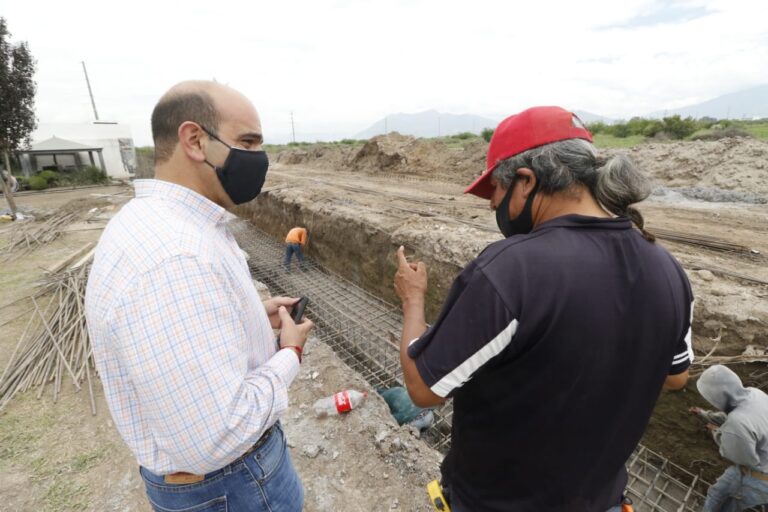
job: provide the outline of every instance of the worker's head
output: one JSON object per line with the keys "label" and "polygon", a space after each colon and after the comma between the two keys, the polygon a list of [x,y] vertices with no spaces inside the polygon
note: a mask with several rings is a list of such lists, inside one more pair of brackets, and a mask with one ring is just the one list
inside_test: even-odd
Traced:
{"label": "worker's head", "polygon": [[702,373],[697,382],[697,387],[701,395],[714,406],[718,409],[727,413],[731,412],[738,404],[738,403],[749,395],[749,391],[745,389],[738,375],[724,365],[713,365]]}
{"label": "worker's head", "polygon": [[529,232],[535,225],[534,212],[545,202],[551,203],[591,196],[602,208],[615,215],[627,215],[642,229],[644,222],[639,212],[629,206],[646,198],[651,190],[647,180],[626,157],[616,157],[606,161],[599,157],[592,143],[592,136],[576,115],[559,107],[534,107],[507,118],[496,128],[489,147],[485,172],[464,191],[489,200],[495,210],[499,227],[505,236]]}
{"label": "worker's head", "polygon": [[263,138],[260,118],[252,103],[238,91],[218,83],[205,81],[187,81],[176,85],[163,95],[152,112],[152,128],[155,147],[155,162],[157,178],[181,184],[198,192],[221,205],[227,207],[249,201],[258,194],[264,181],[268,165],[268,159],[262,147]]}

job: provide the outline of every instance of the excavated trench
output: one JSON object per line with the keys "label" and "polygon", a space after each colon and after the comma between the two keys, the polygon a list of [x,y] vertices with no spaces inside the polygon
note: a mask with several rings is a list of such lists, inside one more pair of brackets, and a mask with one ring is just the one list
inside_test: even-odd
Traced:
{"label": "excavated trench", "polygon": [[235,208],[235,213],[278,240],[282,240],[290,228],[297,226],[306,226],[311,236],[305,253],[326,268],[345,277],[376,296],[393,303],[398,303],[393,287],[393,278],[395,270],[395,252],[399,245],[405,245],[408,253],[425,262],[429,269],[429,288],[426,307],[428,322],[434,319],[438,314],[443,300],[462,265],[455,261],[437,258],[422,249],[418,241],[405,235],[401,236],[371,224],[353,214],[347,215],[337,213],[329,214],[323,210],[322,205],[308,205],[274,193],[265,193],[249,204]]}

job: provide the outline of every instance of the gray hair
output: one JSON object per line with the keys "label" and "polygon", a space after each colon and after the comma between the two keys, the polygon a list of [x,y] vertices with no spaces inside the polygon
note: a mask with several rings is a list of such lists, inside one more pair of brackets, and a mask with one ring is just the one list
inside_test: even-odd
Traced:
{"label": "gray hair", "polygon": [[649,180],[639,170],[630,159],[624,156],[615,156],[607,160],[599,156],[593,145],[584,139],[567,139],[528,150],[499,162],[492,175],[505,189],[514,184],[517,170],[524,167],[533,170],[538,182],[538,190],[545,194],[567,192],[577,186],[585,186],[597,201],[608,211],[616,215],[627,216],[641,231],[646,239],[653,242],[656,238],[644,228],[644,220],[642,214],[631,205],[642,201],[650,195],[651,187]]}

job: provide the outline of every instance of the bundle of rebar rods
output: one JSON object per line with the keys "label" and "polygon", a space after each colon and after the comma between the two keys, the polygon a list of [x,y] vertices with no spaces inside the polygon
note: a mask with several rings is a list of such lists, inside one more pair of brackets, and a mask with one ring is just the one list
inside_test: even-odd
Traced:
{"label": "bundle of rebar rods", "polygon": [[11,233],[4,250],[7,259],[9,253],[21,251],[23,253],[31,251],[37,247],[51,242],[58,238],[64,229],[75,220],[78,214],[69,212],[64,212],[52,216],[43,223],[20,223]]}
{"label": "bundle of rebar rods", "polygon": [[39,291],[30,297],[33,306],[30,318],[0,378],[0,412],[4,409],[11,399],[18,393],[37,388],[37,397],[41,398],[50,383],[54,402],[58,400],[65,381],[70,380],[78,392],[84,383],[88,388],[92,414],[96,414],[92,380],[95,373],[92,351],[86,325],[84,304],[85,290],[90,263],[90,257],[46,279]]}
{"label": "bundle of rebar rods", "polygon": [[718,251],[748,254],[752,254],[752,249],[746,246],[718,238],[699,234],[693,234],[655,227],[649,230],[658,238],[675,242],[698,246]]}

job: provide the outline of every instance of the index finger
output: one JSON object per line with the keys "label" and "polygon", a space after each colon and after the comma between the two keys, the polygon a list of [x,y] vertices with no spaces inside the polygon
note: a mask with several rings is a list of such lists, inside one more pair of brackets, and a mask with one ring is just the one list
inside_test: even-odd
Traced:
{"label": "index finger", "polygon": [[397,250],[397,255],[399,266],[404,266],[408,267],[409,265],[404,253],[404,246],[401,245]]}

